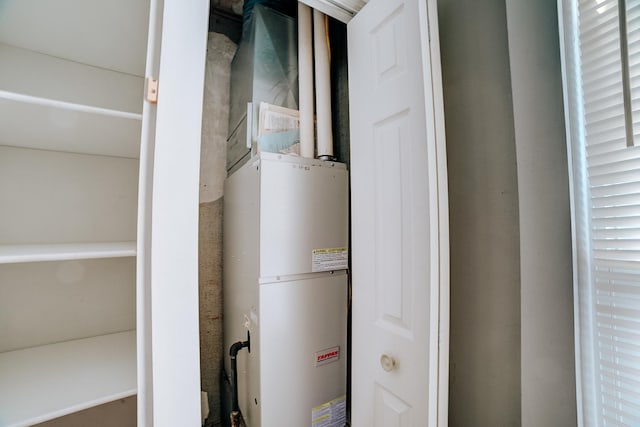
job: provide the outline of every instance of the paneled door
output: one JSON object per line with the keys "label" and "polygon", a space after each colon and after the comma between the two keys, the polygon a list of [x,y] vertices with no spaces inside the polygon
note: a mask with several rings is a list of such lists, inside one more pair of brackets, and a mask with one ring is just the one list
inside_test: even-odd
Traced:
{"label": "paneled door", "polygon": [[447,194],[440,72],[435,1],[419,0],[371,0],[348,24],[351,139],[353,297],[352,392],[352,426],[357,427],[408,427],[446,425],[448,366],[448,235]]}

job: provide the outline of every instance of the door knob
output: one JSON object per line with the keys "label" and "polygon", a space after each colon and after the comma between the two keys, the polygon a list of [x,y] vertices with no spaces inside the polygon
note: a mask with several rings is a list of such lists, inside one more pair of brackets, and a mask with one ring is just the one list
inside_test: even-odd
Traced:
{"label": "door knob", "polygon": [[386,372],[390,372],[396,367],[397,363],[394,357],[390,356],[387,354],[383,354],[380,358],[380,363],[382,367]]}

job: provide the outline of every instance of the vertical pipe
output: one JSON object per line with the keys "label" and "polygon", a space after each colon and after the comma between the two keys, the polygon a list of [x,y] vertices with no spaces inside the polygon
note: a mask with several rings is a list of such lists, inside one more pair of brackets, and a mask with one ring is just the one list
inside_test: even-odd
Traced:
{"label": "vertical pipe", "polygon": [[309,158],[314,158],[314,105],[313,82],[312,30],[311,8],[300,2],[298,4],[298,48],[299,92],[300,128],[300,153],[302,157]]}
{"label": "vertical pipe", "polygon": [[314,9],[314,42],[315,64],[316,103],[317,125],[317,134],[318,148],[317,153],[318,157],[323,159],[332,158],[334,153],[333,149],[332,130],[331,105],[330,66],[328,39],[326,28],[326,15]]}

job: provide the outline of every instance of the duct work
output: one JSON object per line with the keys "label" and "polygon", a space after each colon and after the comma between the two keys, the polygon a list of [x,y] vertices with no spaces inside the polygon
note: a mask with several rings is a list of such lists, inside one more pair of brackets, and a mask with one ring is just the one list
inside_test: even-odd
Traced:
{"label": "duct work", "polygon": [[294,18],[260,4],[253,3],[247,10],[246,26],[243,37],[231,66],[229,133],[227,140],[227,170],[231,172],[241,166],[253,155],[257,154],[258,121],[260,104],[264,103],[294,110],[298,109],[297,32]]}
{"label": "duct work", "polygon": [[250,158],[260,152],[292,153],[307,158],[318,158],[324,160],[334,160],[333,138],[331,112],[330,52],[328,33],[328,18],[324,13],[313,9],[301,2],[297,4],[297,32],[295,19],[290,16],[296,14],[296,3],[292,1],[262,0],[249,0],[244,3],[243,37],[236,55],[232,63],[231,98],[227,161],[227,169],[230,173],[236,170]]}
{"label": "duct work", "polygon": [[251,18],[253,14],[253,10],[256,5],[260,5],[291,17],[296,17],[296,1],[292,0],[245,0],[242,10],[243,24],[243,39],[249,36],[251,25]]}

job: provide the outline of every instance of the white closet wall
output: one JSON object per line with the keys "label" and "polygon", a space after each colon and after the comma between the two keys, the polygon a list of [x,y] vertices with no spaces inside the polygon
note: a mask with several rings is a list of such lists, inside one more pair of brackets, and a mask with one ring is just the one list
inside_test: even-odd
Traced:
{"label": "white closet wall", "polygon": [[46,0],[4,0],[0,5],[0,202],[0,426],[30,425],[136,393],[136,351],[135,336],[136,224],[143,81],[148,19],[148,1]]}

